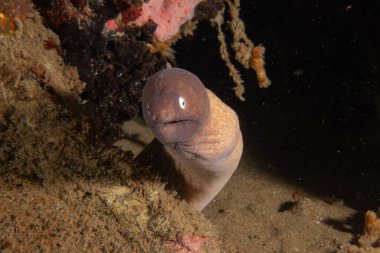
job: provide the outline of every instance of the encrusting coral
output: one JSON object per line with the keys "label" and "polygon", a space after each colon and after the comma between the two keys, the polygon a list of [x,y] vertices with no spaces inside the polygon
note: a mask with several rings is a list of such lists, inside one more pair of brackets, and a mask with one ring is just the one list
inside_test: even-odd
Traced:
{"label": "encrusting coral", "polygon": [[159,42],[164,42],[170,39],[176,35],[182,25],[193,18],[195,8],[202,0],[184,0],[180,1],[174,0],[152,0],[143,3],[141,7],[137,8],[134,6],[129,7],[124,13],[130,13],[131,15],[126,14],[122,15],[119,15],[119,20],[112,19],[106,22],[106,28],[111,29],[117,28],[127,25],[134,25],[141,27],[151,20],[157,25],[154,34]]}

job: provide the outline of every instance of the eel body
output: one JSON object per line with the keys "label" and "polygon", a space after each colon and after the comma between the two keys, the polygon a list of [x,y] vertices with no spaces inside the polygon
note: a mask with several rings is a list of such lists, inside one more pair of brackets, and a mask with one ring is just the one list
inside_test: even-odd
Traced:
{"label": "eel body", "polygon": [[144,88],[142,97],[143,115],[148,125],[155,134],[157,138],[164,146],[166,150],[175,161],[176,167],[183,177],[185,182],[185,192],[184,197],[191,207],[197,210],[202,210],[211,202],[229,180],[239,163],[242,154],[243,142],[237,114],[225,104],[212,92],[204,87],[202,83],[196,76],[189,72],[178,68],[168,68],[158,72],[151,77]]}

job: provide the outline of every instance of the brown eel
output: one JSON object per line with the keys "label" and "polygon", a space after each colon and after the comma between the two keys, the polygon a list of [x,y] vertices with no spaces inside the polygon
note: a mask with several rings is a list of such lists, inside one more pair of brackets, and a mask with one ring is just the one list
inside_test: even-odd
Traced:
{"label": "brown eel", "polygon": [[143,114],[147,124],[152,130],[157,138],[164,146],[166,150],[175,161],[176,168],[184,178],[185,184],[185,198],[191,207],[200,211],[206,207],[222,189],[238,166],[242,154],[243,142],[237,115],[232,109],[225,104],[212,92],[204,87],[200,79],[193,74],[185,70],[177,68],[167,68],[156,73],[150,77],[143,90],[142,101]]}

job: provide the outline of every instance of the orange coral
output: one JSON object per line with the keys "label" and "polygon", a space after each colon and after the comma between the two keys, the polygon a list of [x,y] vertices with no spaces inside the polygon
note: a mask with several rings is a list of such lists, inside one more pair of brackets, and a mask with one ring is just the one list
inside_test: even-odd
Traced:
{"label": "orange coral", "polygon": [[380,252],[380,220],[377,216],[375,212],[371,211],[367,211],[364,218],[365,223],[364,230],[364,234],[360,235],[358,239],[358,245],[354,245],[350,244],[342,246],[341,250],[337,253],[376,253]]}
{"label": "orange coral", "polygon": [[25,18],[27,12],[29,8],[29,1],[27,0],[1,0],[0,3],[0,33],[9,33],[15,32],[18,30],[22,29],[22,22]]}
{"label": "orange coral", "polygon": [[364,227],[365,233],[366,233],[370,235],[375,235],[380,236],[380,221],[376,214],[375,213],[371,211],[367,211],[365,215],[365,229]]}
{"label": "orange coral", "polygon": [[[262,46],[254,46],[253,42],[248,37],[245,31],[245,27],[244,22],[239,18],[240,4],[240,0],[225,0],[229,8],[231,19],[229,27],[232,33],[233,41],[231,46],[235,54],[235,58],[243,67],[247,69],[251,68],[255,70],[257,74],[258,84],[260,88],[267,88],[271,83],[270,79],[267,76],[265,68],[265,62],[264,58],[265,48]],[[218,32],[218,39],[220,43],[220,52],[223,60],[225,61],[230,73],[230,75],[233,79],[236,85],[234,89],[237,97],[243,101],[245,100],[243,96],[245,89],[243,84],[244,82],[240,75],[240,73],[231,61],[227,47],[227,43],[222,28],[224,21],[223,16],[224,12],[220,12],[214,20],[217,26]]]}

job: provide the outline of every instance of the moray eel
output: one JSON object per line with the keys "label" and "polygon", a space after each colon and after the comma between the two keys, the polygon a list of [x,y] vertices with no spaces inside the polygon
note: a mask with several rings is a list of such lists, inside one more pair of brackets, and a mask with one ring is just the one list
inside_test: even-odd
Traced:
{"label": "moray eel", "polygon": [[191,207],[200,211],[206,207],[220,191],[231,177],[238,165],[242,154],[243,143],[237,115],[232,109],[225,104],[212,92],[204,87],[200,79],[193,74],[183,69],[170,67],[156,73],[150,77],[142,92],[142,105],[144,119],[157,138],[164,146],[166,150],[174,160],[177,169],[184,178],[185,184],[185,199]]}

